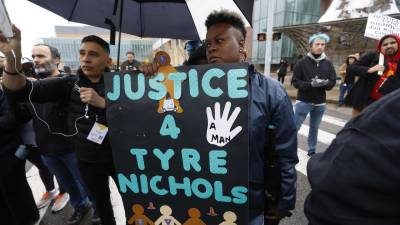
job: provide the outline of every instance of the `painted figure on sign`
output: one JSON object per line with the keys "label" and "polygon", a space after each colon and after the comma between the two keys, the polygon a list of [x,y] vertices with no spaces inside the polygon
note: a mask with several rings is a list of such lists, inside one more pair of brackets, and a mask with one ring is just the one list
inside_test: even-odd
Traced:
{"label": "painted figure on sign", "polygon": [[224,221],[218,225],[238,225],[234,222],[236,222],[237,218],[236,214],[234,212],[228,211],[223,214]]}
{"label": "painted figure on sign", "polygon": [[171,216],[172,212],[172,210],[168,205],[164,205],[160,207],[160,212],[162,215],[156,220],[155,225],[183,225],[173,217]]}
{"label": "painted figure on sign", "polygon": [[144,214],[144,209],[142,205],[138,204],[134,204],[132,207],[133,216],[128,220],[128,224],[141,225],[154,225],[154,222],[151,220],[145,215]]}
{"label": "painted figure on sign", "polygon": [[206,225],[201,219],[201,212],[196,208],[191,208],[188,210],[188,214],[190,218],[182,225]]}
{"label": "painted figure on sign", "polygon": [[173,81],[169,79],[169,75],[172,73],[176,73],[177,72],[174,67],[170,64],[171,60],[170,56],[166,52],[162,51],[156,53],[154,60],[155,64],[160,66],[158,72],[164,74],[164,79],[162,82],[165,87],[167,94],[160,100],[159,101],[159,105],[157,111],[157,112],[161,114],[167,111],[174,111],[178,113],[182,113],[183,109],[180,105],[179,100],[174,98],[174,81]]}

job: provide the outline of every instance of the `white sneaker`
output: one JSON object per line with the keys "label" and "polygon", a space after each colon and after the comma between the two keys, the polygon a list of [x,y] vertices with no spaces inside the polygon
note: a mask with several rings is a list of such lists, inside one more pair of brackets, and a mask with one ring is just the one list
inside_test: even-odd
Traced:
{"label": "white sneaker", "polygon": [[49,191],[44,193],[43,194],[41,198],[36,204],[38,209],[40,209],[50,204],[53,199],[55,199],[59,192],[55,189],[51,190],[53,191]]}
{"label": "white sneaker", "polygon": [[68,202],[70,198],[69,194],[67,193],[63,193],[65,194],[61,194],[57,195],[57,196],[51,210],[53,212],[57,212],[61,210],[65,207]]}

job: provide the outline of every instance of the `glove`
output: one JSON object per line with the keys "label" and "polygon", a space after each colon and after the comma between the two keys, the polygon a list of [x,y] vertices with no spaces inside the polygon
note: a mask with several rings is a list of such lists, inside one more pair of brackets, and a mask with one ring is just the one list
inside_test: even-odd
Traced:
{"label": "glove", "polygon": [[313,87],[319,88],[317,87],[323,87],[327,85],[329,81],[328,79],[323,79],[313,78],[311,84],[312,88]]}

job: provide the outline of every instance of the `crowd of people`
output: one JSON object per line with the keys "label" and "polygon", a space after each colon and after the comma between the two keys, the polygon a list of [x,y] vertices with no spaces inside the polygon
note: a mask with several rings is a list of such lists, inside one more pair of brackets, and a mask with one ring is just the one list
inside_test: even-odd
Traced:
{"label": "crowd of people", "polygon": [[[297,149],[297,133],[306,117],[310,113],[310,128],[308,138],[308,154],[311,158],[308,167],[309,178],[312,190],[305,203],[305,213],[311,225],[344,224],[398,224],[400,220],[399,199],[400,178],[397,172],[400,164],[399,141],[396,135],[400,132],[398,99],[400,92],[394,90],[399,87],[399,37],[392,35],[385,36],[379,43],[378,51],[361,57],[349,56],[344,70],[348,94],[344,102],[354,108],[355,119],[351,120],[324,154],[315,156],[318,130],[326,105],[326,93],[336,84],[336,71],[324,52],[330,37],[322,32],[309,37],[309,53],[297,62],[294,72],[292,82],[298,92],[294,110],[290,99],[282,84],[258,72],[253,65],[249,65],[249,136],[249,210],[248,225],[277,224],[281,219],[290,215],[295,206],[297,173],[295,167],[298,162]],[[61,72],[57,66],[62,58],[57,49],[48,45],[40,44],[33,46],[32,54],[35,78],[23,73],[21,58],[21,32],[13,25],[14,37],[7,39],[0,33],[0,50],[5,56],[0,63],[4,63],[0,101],[0,216],[11,225],[33,224],[39,219],[38,209],[54,200],[53,211],[60,211],[69,200],[74,210],[66,224],[79,224],[87,213],[91,212],[91,223],[109,225],[116,224],[110,199],[109,176],[118,184],[108,135],[98,144],[87,138],[94,124],[107,125],[106,107],[103,73],[109,71],[112,62],[109,44],[98,36],[90,35],[82,39],[79,54],[80,69],[74,75]],[[247,57],[245,46],[246,29],[243,21],[237,14],[222,10],[211,13],[206,20],[207,35],[203,45],[194,50],[185,65],[244,63]],[[270,182],[264,173],[266,162],[265,147],[270,141],[267,134],[269,125],[276,127],[275,147],[280,175],[280,194],[277,206],[266,211],[265,183]],[[25,158],[38,167],[46,190],[39,202],[35,203],[25,176]],[[154,75],[158,70],[158,65],[153,63],[143,64],[135,60],[133,52],[127,52],[128,60],[121,65],[121,70],[140,70],[147,75]],[[283,83],[288,64],[282,60],[278,73]],[[378,52],[384,54],[385,65],[377,65]],[[53,175],[59,185],[59,191],[54,186]],[[369,148],[363,149],[361,143],[368,143]],[[131,218],[127,211],[126,218]]]}

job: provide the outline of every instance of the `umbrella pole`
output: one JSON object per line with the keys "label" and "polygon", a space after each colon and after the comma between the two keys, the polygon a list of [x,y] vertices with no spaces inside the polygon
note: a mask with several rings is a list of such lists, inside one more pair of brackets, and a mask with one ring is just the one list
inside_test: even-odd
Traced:
{"label": "umbrella pole", "polygon": [[119,67],[120,65],[120,53],[121,43],[122,27],[123,10],[124,0],[121,0],[120,3],[120,10],[119,27],[119,32],[118,43],[117,60],[117,71],[120,71]]}

